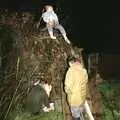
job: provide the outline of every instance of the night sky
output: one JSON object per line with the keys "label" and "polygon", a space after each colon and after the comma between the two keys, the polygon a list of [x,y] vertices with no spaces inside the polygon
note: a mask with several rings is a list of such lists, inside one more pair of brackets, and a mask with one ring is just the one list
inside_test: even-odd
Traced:
{"label": "night sky", "polygon": [[[85,1],[85,2],[78,0],[60,0],[61,8],[63,7],[67,12],[66,11],[66,16],[69,16],[67,20],[66,18],[66,23],[65,25],[63,24],[65,27],[66,31],[71,31],[69,34],[70,40],[74,43],[72,44],[77,45],[86,49],[86,51],[90,51],[97,52],[95,51],[101,52],[116,53],[120,53],[119,40],[120,42],[120,20],[118,19],[119,17],[119,4],[114,2],[115,3],[108,1],[110,2],[104,2],[100,1],[96,2],[88,1],[90,2]],[[41,0],[43,1],[37,0],[24,0],[13,2],[13,0],[1,0],[0,7],[3,8],[8,8],[10,9],[14,7],[14,10],[19,9],[35,10],[39,10],[43,3],[56,3],[56,1],[54,0]]]}

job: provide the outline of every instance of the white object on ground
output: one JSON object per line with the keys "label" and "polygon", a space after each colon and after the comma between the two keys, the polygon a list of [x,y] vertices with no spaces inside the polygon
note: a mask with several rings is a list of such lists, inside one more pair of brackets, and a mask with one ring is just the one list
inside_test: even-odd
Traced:
{"label": "white object on ground", "polygon": [[84,106],[86,112],[89,118],[89,120],[94,120],[94,118],[91,111],[87,101],[86,99]]}
{"label": "white object on ground", "polygon": [[45,106],[43,109],[44,112],[49,112],[51,110],[49,108]]}
{"label": "white object on ground", "polygon": [[56,109],[55,108],[55,107],[54,103],[49,103],[51,111],[52,110]]}
{"label": "white object on ground", "polygon": [[50,111],[55,109],[54,104],[55,103],[49,103],[50,107],[48,107],[44,106],[43,109],[44,112],[50,112]]}

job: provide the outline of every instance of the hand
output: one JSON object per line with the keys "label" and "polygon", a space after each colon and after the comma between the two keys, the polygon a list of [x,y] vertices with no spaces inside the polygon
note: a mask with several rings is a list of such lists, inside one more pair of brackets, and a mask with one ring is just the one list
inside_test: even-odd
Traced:
{"label": "hand", "polygon": [[55,22],[51,21],[47,24],[50,26],[53,26],[54,28],[54,23]]}
{"label": "hand", "polygon": [[57,24],[55,20],[51,21],[49,21],[48,24],[50,26],[55,27]]}

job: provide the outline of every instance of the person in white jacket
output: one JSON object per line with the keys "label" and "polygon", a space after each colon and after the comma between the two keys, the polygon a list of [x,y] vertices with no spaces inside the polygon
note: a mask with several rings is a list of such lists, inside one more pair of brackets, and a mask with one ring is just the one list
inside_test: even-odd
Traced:
{"label": "person in white jacket", "polygon": [[62,25],[60,24],[59,23],[58,17],[56,13],[54,11],[52,6],[50,5],[46,5],[45,8],[46,11],[42,13],[42,17],[44,22],[45,22],[49,33],[51,39],[56,39],[56,36],[53,35],[53,28],[58,29],[61,33],[65,41],[69,44],[70,44],[70,42],[66,34],[66,32]]}

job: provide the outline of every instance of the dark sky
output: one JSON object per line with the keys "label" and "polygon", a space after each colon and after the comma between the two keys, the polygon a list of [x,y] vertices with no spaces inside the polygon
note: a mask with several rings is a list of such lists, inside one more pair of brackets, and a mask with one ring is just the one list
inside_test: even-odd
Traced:
{"label": "dark sky", "polygon": [[[119,52],[120,54],[119,42],[120,44],[120,22],[118,18],[119,18],[119,13],[117,5],[117,3],[113,3],[107,2],[108,3],[102,2],[96,2],[91,3],[91,0],[88,4],[87,2],[85,3],[82,2],[78,3],[76,1],[75,5],[72,5],[72,1],[70,6],[74,9],[74,13],[77,13],[72,16],[74,16],[74,20],[76,24],[78,32],[78,38],[80,38],[82,39],[81,43],[86,46],[90,49],[95,49],[99,51],[104,51]],[[79,30],[78,28],[79,26]]]}
{"label": "dark sky", "polygon": [[[64,8],[66,7],[68,14],[66,12],[66,16],[69,15],[69,11],[70,12],[70,16],[68,22],[68,24],[70,24],[68,28],[66,27],[67,28],[69,32],[70,26],[74,28],[70,34],[71,40],[75,45],[78,45],[87,49],[87,51],[92,51],[111,52],[115,52],[120,53],[120,46],[119,48],[120,42],[120,22],[118,18],[119,18],[119,4],[114,2],[104,2],[100,1],[94,2],[89,2],[85,1],[85,2],[78,0],[60,0],[61,6],[64,6]],[[20,8],[24,9],[35,10],[39,9],[39,6],[44,3],[49,2],[55,3],[57,0],[41,0],[43,1],[37,0],[24,0],[13,2],[13,0],[1,0],[0,2],[4,1],[0,5],[1,9],[3,7],[11,8],[11,6],[18,9]]]}

